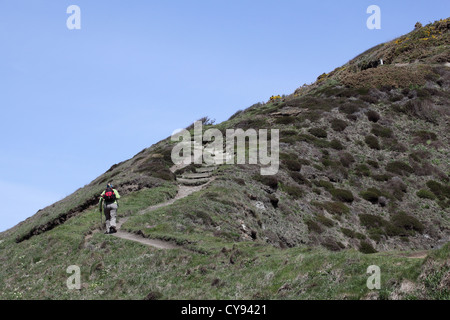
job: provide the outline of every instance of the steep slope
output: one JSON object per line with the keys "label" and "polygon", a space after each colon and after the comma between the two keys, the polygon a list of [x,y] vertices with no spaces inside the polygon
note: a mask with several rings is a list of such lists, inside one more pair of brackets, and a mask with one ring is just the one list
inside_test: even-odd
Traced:
{"label": "steep slope", "polygon": [[[183,175],[196,170],[197,165],[190,165],[172,172],[171,151],[175,144],[168,138],[142,151],[131,159],[113,166],[104,174],[68,197],[40,211],[30,218],[0,235],[1,262],[4,267],[0,274],[1,298],[175,298],[370,298],[375,296],[365,287],[366,267],[372,264],[380,265],[384,273],[383,288],[375,298],[448,298],[445,284],[449,276],[448,250],[450,219],[449,152],[450,18],[416,29],[407,35],[372,48],[331,72],[320,76],[314,84],[304,85],[288,96],[278,96],[235,113],[228,121],[215,125],[205,121],[203,129],[217,128],[225,135],[226,129],[280,129],[280,169],[275,176],[260,176],[260,165],[223,165],[214,170],[215,179],[195,193],[154,210],[144,209],[174,198]],[[140,237],[169,241],[189,250],[159,251],[125,239],[109,237],[100,233],[100,217],[96,209],[97,199],[107,181],[112,181],[123,195],[118,216],[128,218],[121,228]],[[65,268],[73,264],[81,266],[83,271],[83,290],[74,292],[65,289]],[[422,254],[416,259],[411,250],[434,251],[424,263]],[[404,285],[405,279],[413,285]]]}

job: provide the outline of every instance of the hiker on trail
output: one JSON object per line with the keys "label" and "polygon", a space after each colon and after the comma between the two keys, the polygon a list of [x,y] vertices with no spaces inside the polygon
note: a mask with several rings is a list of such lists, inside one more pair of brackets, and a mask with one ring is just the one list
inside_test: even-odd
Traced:
{"label": "hiker on trail", "polygon": [[100,213],[103,208],[106,219],[106,230],[105,234],[111,234],[117,232],[116,227],[116,217],[118,206],[117,200],[121,198],[118,192],[111,183],[108,183],[105,191],[101,194],[99,202],[99,207]]}

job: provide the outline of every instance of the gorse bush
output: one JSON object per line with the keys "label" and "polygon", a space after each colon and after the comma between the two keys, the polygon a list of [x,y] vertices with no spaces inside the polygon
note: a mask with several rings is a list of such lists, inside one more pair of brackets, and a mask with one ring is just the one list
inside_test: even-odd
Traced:
{"label": "gorse bush", "polygon": [[270,101],[278,100],[282,98],[280,95],[273,95],[270,97]]}

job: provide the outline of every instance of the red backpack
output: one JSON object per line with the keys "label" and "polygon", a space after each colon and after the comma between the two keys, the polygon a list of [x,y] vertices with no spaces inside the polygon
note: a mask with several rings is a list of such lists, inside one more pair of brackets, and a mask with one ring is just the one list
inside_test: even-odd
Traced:
{"label": "red backpack", "polygon": [[116,201],[116,196],[114,190],[111,188],[107,188],[102,196],[106,203],[111,203],[115,201]]}

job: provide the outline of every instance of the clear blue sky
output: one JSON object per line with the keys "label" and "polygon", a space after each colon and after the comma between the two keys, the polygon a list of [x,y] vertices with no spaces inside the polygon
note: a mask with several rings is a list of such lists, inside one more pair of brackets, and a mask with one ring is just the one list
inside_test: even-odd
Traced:
{"label": "clear blue sky", "polygon": [[[174,129],[186,126],[205,115],[223,122],[236,111],[260,101],[265,101],[273,94],[289,94],[302,84],[313,82],[319,74],[333,70],[368,48],[411,31],[418,20],[425,24],[447,16],[450,11],[449,0],[410,1],[282,1],[252,0],[203,1],[61,0],[0,0],[0,106],[1,110],[0,143],[0,232],[32,215],[38,210],[64,197],[93,180],[114,164],[130,158],[143,149],[170,135]],[[370,30],[366,28],[367,8],[371,3],[381,7],[381,30]],[[81,8],[81,30],[67,30],[67,7],[74,4]],[[114,143],[107,142],[112,134]]]}

